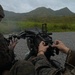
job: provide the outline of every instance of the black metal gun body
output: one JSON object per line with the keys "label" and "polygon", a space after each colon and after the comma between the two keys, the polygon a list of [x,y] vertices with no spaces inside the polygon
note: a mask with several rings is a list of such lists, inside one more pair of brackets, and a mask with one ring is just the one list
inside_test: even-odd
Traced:
{"label": "black metal gun body", "polygon": [[[34,55],[35,57],[37,54],[38,46],[41,41],[43,41],[47,44],[45,45],[49,45],[49,47],[46,53],[45,54],[48,59],[50,59],[50,56],[54,56],[55,52],[57,55],[59,53],[57,49],[52,47],[51,46],[53,42],[52,37],[49,35],[52,35],[52,33],[48,33],[47,30],[47,26],[48,25],[44,24],[42,25],[42,29],[40,29],[36,27],[37,28],[31,28],[33,29],[29,28],[31,29],[25,29],[27,30],[23,31],[17,35],[13,35],[14,38],[19,38],[17,39],[23,38],[23,39],[27,38],[27,45],[30,51],[30,53],[29,57]],[[9,40],[11,38],[10,36]]]}

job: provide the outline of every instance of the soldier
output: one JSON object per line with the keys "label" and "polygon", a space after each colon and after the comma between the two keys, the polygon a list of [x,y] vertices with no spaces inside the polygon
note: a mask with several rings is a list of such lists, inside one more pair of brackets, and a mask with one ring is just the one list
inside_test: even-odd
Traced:
{"label": "soldier", "polygon": [[45,46],[45,43],[43,41],[39,44],[37,57],[34,59],[35,64],[35,68],[37,72],[37,75],[75,75],[75,51],[70,50],[69,48],[64,45],[64,43],[60,42],[62,41],[56,40],[52,46],[53,47],[55,47],[59,49],[60,51],[65,53],[66,55],[67,53],[67,56],[65,64],[65,68],[64,69],[58,68],[54,68],[56,67],[52,65],[47,59],[44,54],[47,50],[47,48],[50,46]]}
{"label": "soldier", "polygon": [[[23,60],[21,61],[15,61],[14,54],[14,49],[17,43],[17,39],[12,40],[11,39],[9,43],[7,42],[5,37],[0,33],[0,75],[34,75],[35,73],[35,69],[32,63],[28,61]],[[4,19],[4,12],[2,7],[0,4],[0,21],[1,21],[3,17]]]}

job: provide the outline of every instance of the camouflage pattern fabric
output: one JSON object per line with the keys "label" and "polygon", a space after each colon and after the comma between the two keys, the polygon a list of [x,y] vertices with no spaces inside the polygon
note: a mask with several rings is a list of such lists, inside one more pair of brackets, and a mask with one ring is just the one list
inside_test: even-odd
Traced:
{"label": "camouflage pattern fabric", "polygon": [[34,59],[35,63],[35,67],[37,74],[38,75],[75,75],[75,59],[74,61],[75,57],[75,51],[69,51],[69,54],[68,52],[67,58],[65,64],[65,69],[59,69],[54,67],[47,59],[44,55],[40,55],[38,56]]}
{"label": "camouflage pattern fabric", "polygon": [[[8,48],[7,44],[2,34],[0,34],[0,67],[7,63],[8,61],[9,56],[8,55],[7,53],[9,49]],[[5,62],[6,62],[6,63],[5,64]]]}
{"label": "camouflage pattern fabric", "polygon": [[22,62],[22,60],[17,62],[16,62],[11,69],[9,75],[35,75],[35,69],[32,63],[28,61],[23,60]]}
{"label": "camouflage pattern fabric", "polygon": [[13,59],[12,57],[13,51],[11,53],[8,47],[8,45],[3,35],[0,33],[0,73],[1,73],[5,70],[9,70],[11,68]]}

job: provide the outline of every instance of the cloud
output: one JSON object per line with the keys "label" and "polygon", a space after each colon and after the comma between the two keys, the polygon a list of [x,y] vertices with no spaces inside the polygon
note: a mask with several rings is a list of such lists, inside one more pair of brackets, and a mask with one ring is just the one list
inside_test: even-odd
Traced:
{"label": "cloud", "polygon": [[28,12],[38,7],[45,7],[50,8],[54,10],[56,10],[60,9],[64,7],[68,7],[71,11],[75,12],[75,7],[74,9],[75,1],[75,0],[0,0],[0,4],[3,6],[4,10],[7,10],[17,12],[19,13]]}

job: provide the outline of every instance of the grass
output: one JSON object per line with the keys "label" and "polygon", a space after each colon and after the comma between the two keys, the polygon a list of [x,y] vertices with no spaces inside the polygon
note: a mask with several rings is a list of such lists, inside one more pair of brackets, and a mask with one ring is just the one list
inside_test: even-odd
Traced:
{"label": "grass", "polygon": [[[0,23],[0,32],[5,33],[11,33],[15,31],[21,31],[27,28],[37,27],[41,27],[41,25],[45,22],[43,21],[44,22],[38,21],[40,22],[35,21],[37,22],[31,21],[4,21]],[[66,19],[62,18],[64,19],[60,20],[62,19],[58,20],[54,20],[56,21],[52,20],[49,22],[47,22],[47,25],[48,31],[53,32],[69,32],[73,31],[74,33],[75,29],[75,20],[71,19],[73,20],[69,19],[70,20]]]}
{"label": "grass", "polygon": [[20,21],[22,22],[18,22],[17,24],[20,29],[33,28],[31,27],[39,26],[37,27],[41,26],[42,23],[36,22],[30,22],[26,21],[28,22]]}
{"label": "grass", "polygon": [[[65,32],[75,31],[75,24],[63,23],[47,23],[47,25],[48,31],[55,32],[64,32],[67,31]],[[44,23],[40,22],[18,22],[18,25],[21,30],[25,29],[26,28],[30,28],[35,26],[40,27],[42,27],[40,26]]]}

